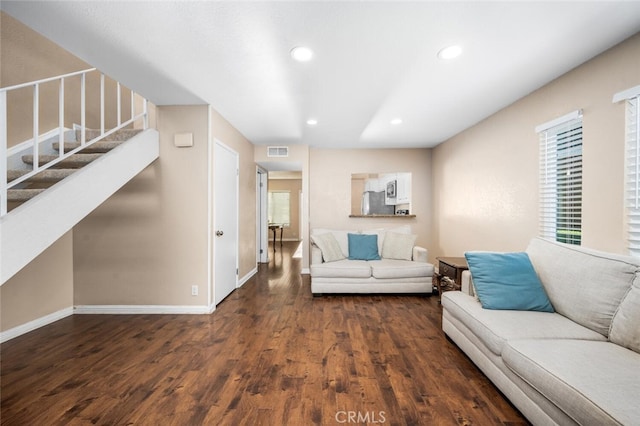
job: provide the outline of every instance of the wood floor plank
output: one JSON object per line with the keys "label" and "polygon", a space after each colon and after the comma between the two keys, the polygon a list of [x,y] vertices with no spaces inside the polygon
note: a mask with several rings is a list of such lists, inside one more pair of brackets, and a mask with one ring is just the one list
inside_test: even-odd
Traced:
{"label": "wood floor plank", "polygon": [[436,297],[405,295],[331,295],[312,297],[309,276],[300,276],[300,260],[290,258],[297,244],[285,242],[268,265],[261,265],[256,275],[224,300],[212,315],[74,315],[0,345],[0,422],[3,426],[24,425],[301,425],[378,424],[401,425],[525,425],[529,424],[456,346],[441,331],[441,309]]}

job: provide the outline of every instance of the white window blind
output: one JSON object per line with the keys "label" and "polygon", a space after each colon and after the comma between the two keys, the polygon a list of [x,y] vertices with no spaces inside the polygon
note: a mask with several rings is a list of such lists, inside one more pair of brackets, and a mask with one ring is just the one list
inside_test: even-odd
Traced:
{"label": "white window blind", "polygon": [[286,227],[290,226],[290,191],[268,191],[268,222],[274,224],[282,225]]}
{"label": "white window blind", "polygon": [[572,113],[537,127],[540,143],[540,211],[539,215],[540,225],[540,233],[542,237],[565,243],[580,245],[582,230],[581,224],[582,208],[582,114],[580,110]]}
{"label": "white window blind", "polygon": [[640,256],[640,138],[639,134],[640,124],[640,85],[614,96],[614,102],[625,100],[625,191],[627,222],[628,232],[627,230],[629,253],[634,256]]}

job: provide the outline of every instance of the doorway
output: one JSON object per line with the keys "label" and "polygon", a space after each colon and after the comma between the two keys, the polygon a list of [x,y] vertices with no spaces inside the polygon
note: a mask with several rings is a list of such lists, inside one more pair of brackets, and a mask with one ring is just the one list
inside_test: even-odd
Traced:
{"label": "doorway", "polygon": [[218,304],[237,287],[238,277],[238,226],[239,154],[216,139],[214,145],[214,225],[213,229],[214,253],[214,305]]}
{"label": "doorway", "polygon": [[[264,161],[258,163],[257,200],[258,205],[263,207],[264,211],[259,210],[257,227],[259,231],[258,244],[260,248],[257,255],[260,263],[268,263],[281,246],[281,241],[288,242],[296,241],[295,247],[302,247],[302,241],[304,237],[304,225],[302,181],[302,164],[294,161]],[[282,218],[270,219],[269,206],[269,191],[275,194],[287,194],[290,201],[286,214],[286,223],[276,223],[282,225],[282,229],[277,231],[276,245],[270,246],[273,242],[272,233],[269,229],[270,221],[281,222]],[[301,249],[299,254],[295,248],[296,257],[301,257]]]}

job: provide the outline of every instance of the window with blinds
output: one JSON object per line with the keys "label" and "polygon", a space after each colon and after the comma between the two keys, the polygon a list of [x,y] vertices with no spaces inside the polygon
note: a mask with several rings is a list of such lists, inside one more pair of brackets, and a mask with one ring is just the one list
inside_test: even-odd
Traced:
{"label": "window with blinds", "polygon": [[582,232],[582,111],[576,111],[572,113],[537,127],[536,130],[539,135],[540,145],[540,182],[539,186],[540,196],[540,236],[564,243],[580,245]]}
{"label": "window with blinds", "polygon": [[271,224],[275,224],[282,225],[286,227],[290,226],[290,191],[268,191],[268,222]]}
{"label": "window with blinds", "polygon": [[625,192],[627,224],[627,230],[629,253],[634,256],[640,256],[640,137],[639,133],[640,127],[640,86],[619,93],[614,96],[614,102],[625,101]]}

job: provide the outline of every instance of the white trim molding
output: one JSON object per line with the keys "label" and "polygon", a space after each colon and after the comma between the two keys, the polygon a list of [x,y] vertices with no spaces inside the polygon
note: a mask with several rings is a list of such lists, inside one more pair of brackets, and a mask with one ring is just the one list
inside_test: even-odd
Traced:
{"label": "white trim molding", "polygon": [[640,96],[640,85],[639,85],[614,94],[612,102],[615,103],[625,100],[631,99]]}
{"label": "white trim molding", "polygon": [[256,266],[238,281],[238,283],[237,288],[238,288],[242,286],[258,272],[257,266]]}
{"label": "white trim molding", "polygon": [[577,119],[582,117],[583,113],[581,109],[570,112],[570,113],[539,125],[535,127],[535,132],[538,133],[548,130],[556,126],[572,120]]}
{"label": "white trim molding", "polygon": [[68,307],[23,324],[15,327],[3,332],[0,332],[0,343],[3,343],[16,337],[20,336],[29,332],[50,324],[59,320],[65,318],[74,314],[74,307]]}
{"label": "white trim molding", "polygon": [[209,306],[205,305],[79,305],[74,308],[74,314],[162,314],[208,314],[211,312]]}
{"label": "white trim molding", "polygon": [[[9,157],[20,153],[31,148],[34,142],[34,138],[31,138],[11,147],[7,147],[7,156]],[[60,128],[55,128],[38,136],[38,140],[40,144],[43,144],[50,141],[49,140],[59,135],[60,131]],[[66,127],[62,129],[65,133],[72,130]]]}
{"label": "white trim molding", "polygon": [[214,139],[212,127],[212,106],[208,104],[207,111],[207,302],[210,308],[210,312],[215,311],[215,305],[213,301],[214,297],[214,269],[213,254],[214,242],[213,237],[214,227],[214,206],[213,193],[214,183],[213,179],[214,175]]}

